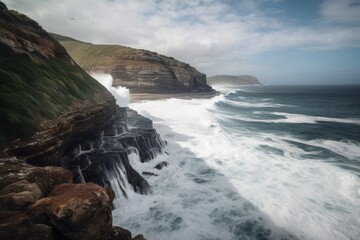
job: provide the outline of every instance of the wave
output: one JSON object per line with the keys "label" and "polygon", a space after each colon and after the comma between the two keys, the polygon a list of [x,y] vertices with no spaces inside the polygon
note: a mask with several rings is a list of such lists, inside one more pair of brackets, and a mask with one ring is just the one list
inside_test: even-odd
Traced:
{"label": "wave", "polygon": [[[358,229],[360,225],[360,178],[353,173],[328,162],[305,157],[309,154],[318,154],[322,147],[354,158],[359,148],[358,143],[349,142],[339,143],[326,140],[316,140],[307,142],[288,136],[279,136],[273,133],[252,132],[232,129],[218,121],[216,104],[222,96],[209,100],[199,99],[190,101],[177,99],[131,104],[132,108],[152,119],[156,129],[169,143],[165,150],[168,154],[160,155],[155,161],[146,163],[142,167],[152,168],[156,162],[167,161],[171,164],[162,170],[153,170],[159,176],[147,178],[154,190],[153,194],[146,196],[135,194],[128,199],[122,199],[121,207],[113,212],[115,223],[128,228],[133,232],[144,233],[149,239],[253,239],[257,238],[268,239],[357,239],[359,235]],[[309,149],[299,147],[295,142],[314,145]]]}
{"label": "wave", "polygon": [[120,86],[114,87],[112,86],[113,82],[113,77],[109,74],[97,72],[93,72],[89,74],[105,87],[114,96],[116,100],[116,104],[121,107],[127,107],[129,102],[130,96],[130,94],[129,89]]}

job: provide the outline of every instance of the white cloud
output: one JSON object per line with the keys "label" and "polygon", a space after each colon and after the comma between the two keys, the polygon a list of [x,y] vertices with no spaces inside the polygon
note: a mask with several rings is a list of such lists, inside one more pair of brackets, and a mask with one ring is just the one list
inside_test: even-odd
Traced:
{"label": "white cloud", "polygon": [[255,1],[245,0],[239,2],[236,9],[222,1],[212,0],[195,0],[189,1],[167,0],[115,0],[111,1],[99,0],[24,0],[12,1],[5,1],[9,8],[14,8],[28,15],[39,22],[46,30],[73,37],[85,41],[96,43],[113,43],[151,50],[180,59],[193,65],[203,72],[210,74],[221,73],[226,68],[228,72],[246,72],[250,67],[244,64],[244,59],[256,53],[292,48],[312,50],[338,49],[350,47],[360,47],[359,6],[359,0],[325,0],[322,4],[320,10],[324,21],[319,20],[314,26],[296,26],[282,20],[267,16],[258,6]]}

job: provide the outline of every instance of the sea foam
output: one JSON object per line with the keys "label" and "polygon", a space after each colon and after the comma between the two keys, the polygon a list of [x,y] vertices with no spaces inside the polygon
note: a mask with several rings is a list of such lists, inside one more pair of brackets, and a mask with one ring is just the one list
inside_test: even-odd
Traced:
{"label": "sea foam", "polygon": [[113,79],[111,75],[109,74],[97,72],[91,72],[90,75],[100,83],[109,91],[110,91],[115,98],[116,100],[117,105],[121,107],[127,107],[129,102],[130,96],[130,94],[129,89],[119,86],[115,87],[111,84],[113,84]]}
{"label": "sea foam", "polygon": [[[136,170],[150,169],[159,176],[146,178],[153,187],[152,195],[143,196],[134,193],[127,199],[121,199],[121,208],[113,210],[115,224],[128,228],[133,232],[143,234],[150,239],[284,239],[358,239],[360,222],[360,179],[350,172],[326,161],[305,160],[304,156],[310,153],[317,154],[317,149],[306,151],[291,142],[295,141],[303,142],[303,140],[267,132],[256,132],[245,129],[226,126],[219,121],[223,116],[215,104],[222,99],[220,95],[210,100],[188,100],[172,99],[160,101],[138,103],[129,105],[143,115],[153,120],[154,126],[168,143],[165,150],[169,155],[163,154],[152,162],[133,165]],[[337,144],[324,140],[314,140],[311,144],[331,147]],[[154,165],[163,161],[169,161],[169,166],[161,170],[153,169]],[[343,151],[344,145],[338,145],[334,151]],[[355,151],[349,151],[348,155],[353,156]]]}

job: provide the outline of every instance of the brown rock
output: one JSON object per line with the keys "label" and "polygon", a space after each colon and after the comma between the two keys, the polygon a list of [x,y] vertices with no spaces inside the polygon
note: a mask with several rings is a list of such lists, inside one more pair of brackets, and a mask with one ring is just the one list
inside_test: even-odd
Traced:
{"label": "brown rock", "polygon": [[123,228],[119,227],[113,227],[111,233],[109,237],[109,240],[132,240],[131,232]]}
{"label": "brown rock", "polygon": [[34,219],[41,221],[46,221],[48,218],[52,227],[60,232],[64,236],[69,239],[85,240],[92,239],[106,239],[110,233],[112,224],[111,209],[111,200],[106,190],[98,185],[91,183],[85,184],[62,184],[56,187],[47,198],[44,198],[39,200],[29,207],[28,214]]}
{"label": "brown rock", "polygon": [[46,225],[40,224],[32,224],[28,216],[20,212],[16,211],[0,211],[0,233],[1,239],[22,240],[26,239],[31,240],[52,240],[52,231],[51,227]]}
{"label": "brown rock", "polygon": [[10,158],[0,158],[0,189],[4,188],[4,187],[21,180],[26,180],[30,183],[34,183],[38,184],[39,188],[47,195],[54,187],[62,183],[72,183],[72,176],[71,172],[67,170],[60,167],[47,167],[43,168],[39,167],[35,167],[26,163],[22,160],[12,157]]}
{"label": "brown rock", "polygon": [[22,180],[11,184],[4,188],[0,193],[0,210],[17,210],[24,209],[28,206],[43,197],[43,193],[36,183],[30,183],[26,180]]}

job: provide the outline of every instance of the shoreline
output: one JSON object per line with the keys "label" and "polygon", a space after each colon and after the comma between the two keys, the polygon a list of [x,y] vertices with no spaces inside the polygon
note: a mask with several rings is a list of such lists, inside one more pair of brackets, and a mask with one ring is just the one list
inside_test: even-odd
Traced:
{"label": "shoreline", "polygon": [[152,101],[168,99],[172,98],[183,99],[191,100],[192,99],[209,99],[213,97],[217,96],[221,93],[218,91],[211,91],[213,92],[195,93],[181,93],[167,94],[147,93],[130,93],[130,95],[129,104],[144,101]]}

